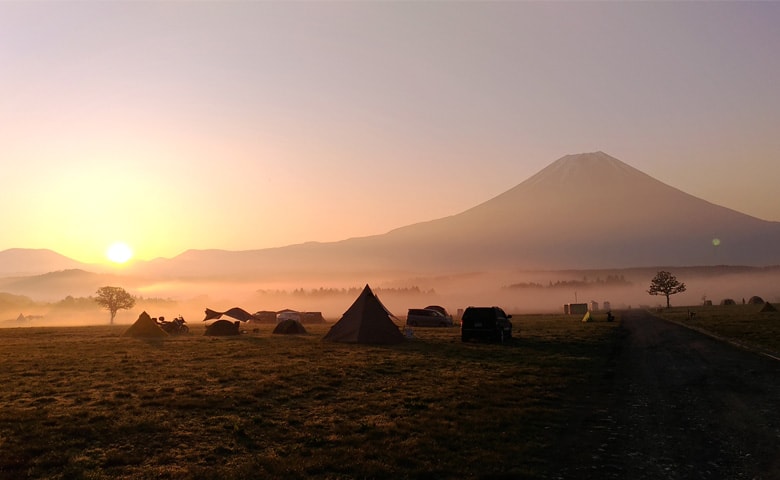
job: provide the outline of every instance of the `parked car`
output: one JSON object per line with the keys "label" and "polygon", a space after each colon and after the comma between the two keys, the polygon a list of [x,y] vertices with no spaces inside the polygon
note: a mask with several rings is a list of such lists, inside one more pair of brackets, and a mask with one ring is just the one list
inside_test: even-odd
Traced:
{"label": "parked car", "polygon": [[421,309],[417,309],[413,308],[408,310],[406,322],[407,326],[438,327],[451,327],[454,325],[451,317],[436,309],[427,308]]}
{"label": "parked car", "polygon": [[512,335],[513,326],[510,320],[512,315],[507,315],[501,308],[495,306],[489,307],[479,307],[469,306],[464,311],[461,322],[461,338],[463,342],[474,340],[480,340],[495,341],[503,343],[511,339]]}
{"label": "parked car", "polygon": [[443,315],[451,320],[453,318],[451,314],[449,314],[445,308],[441,306],[437,305],[430,305],[425,307],[425,309],[431,310],[435,310],[439,312]]}

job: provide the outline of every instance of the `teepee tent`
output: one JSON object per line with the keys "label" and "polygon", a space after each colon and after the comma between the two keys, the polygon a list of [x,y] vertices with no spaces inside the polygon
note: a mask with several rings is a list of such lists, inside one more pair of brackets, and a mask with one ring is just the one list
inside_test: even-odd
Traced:
{"label": "teepee tent", "polygon": [[778,310],[771,304],[772,303],[766,302],[762,308],[761,307],[760,313],[775,312]]}
{"label": "teepee tent", "polygon": [[123,336],[142,337],[148,338],[161,337],[167,337],[168,335],[165,331],[161,329],[159,325],[144,311],[139,316],[135,323],[132,324],[123,334]]}
{"label": "teepee tent", "polygon": [[388,311],[367,284],[362,292],[337,323],[332,326],[324,339],[338,342],[376,344],[394,344],[402,342],[404,338],[398,327],[393,321],[394,316]]}

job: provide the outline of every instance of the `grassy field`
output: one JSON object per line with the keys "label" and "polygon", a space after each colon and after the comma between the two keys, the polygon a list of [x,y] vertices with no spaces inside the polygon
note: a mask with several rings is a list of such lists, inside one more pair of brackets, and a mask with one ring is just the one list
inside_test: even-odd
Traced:
{"label": "grassy field", "polygon": [[780,312],[760,313],[762,305],[738,304],[732,305],[683,307],[674,307],[670,309],[662,309],[657,314],[664,318],[696,328],[739,343],[751,349],[762,351],[780,358]]}
{"label": "grassy field", "polygon": [[479,477],[544,478],[559,461],[558,440],[576,426],[583,403],[601,376],[617,334],[617,323],[582,323],[574,317],[549,316],[516,316],[513,320],[521,335],[510,345],[461,344],[458,329],[415,329],[416,339],[391,347],[337,344],[321,341],[330,325],[309,326],[309,336],[271,336],[271,325],[235,338],[203,337],[203,325],[192,325],[192,334],[153,342],[119,336],[127,326],[0,329],[0,478],[129,479],[190,478],[471,478]]}

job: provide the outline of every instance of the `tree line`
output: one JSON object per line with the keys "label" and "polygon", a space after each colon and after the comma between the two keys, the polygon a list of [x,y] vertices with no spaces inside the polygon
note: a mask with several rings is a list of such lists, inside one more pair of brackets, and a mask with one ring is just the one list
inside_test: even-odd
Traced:
{"label": "tree line", "polygon": [[95,296],[81,297],[76,297],[69,295],[59,301],[49,302],[42,302],[36,301],[26,296],[0,292],[0,312],[19,311],[18,313],[25,313],[31,311],[85,311],[104,308],[110,311],[112,323],[117,310],[131,308],[137,303],[159,306],[175,304],[176,300],[153,297],[133,296],[120,287],[102,287],[96,291]]}
{"label": "tree line", "polygon": [[502,288],[507,289],[546,289],[569,288],[583,288],[603,286],[629,286],[633,284],[622,275],[609,275],[604,279],[598,278],[591,280],[587,276],[580,280],[559,280],[554,282],[550,280],[547,285],[535,282],[521,282],[508,285]]}
{"label": "tree line", "polygon": [[[355,296],[359,295],[365,287],[331,288],[320,287],[311,289],[297,288],[291,291],[287,290],[278,290],[257,289],[256,294],[264,296],[282,296],[305,297],[312,297]],[[409,286],[411,287],[389,288],[372,288],[372,291],[378,295],[430,295],[436,293],[434,289],[422,289],[417,286]]]}

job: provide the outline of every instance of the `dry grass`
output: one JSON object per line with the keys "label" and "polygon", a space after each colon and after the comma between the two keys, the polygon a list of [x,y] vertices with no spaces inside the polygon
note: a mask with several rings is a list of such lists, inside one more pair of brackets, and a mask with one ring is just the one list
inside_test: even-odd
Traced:
{"label": "dry grass", "polygon": [[[766,352],[780,357],[780,312],[763,313],[759,312],[764,305],[736,305],[684,307],[677,307],[661,310],[659,314],[664,317],[742,344],[752,349]],[[695,314],[690,317],[689,312]]]}
{"label": "dry grass", "polygon": [[271,325],[237,338],[203,337],[202,325],[194,325],[191,335],[154,342],[121,337],[122,327],[0,329],[0,404],[0,478],[134,479],[183,478],[470,478],[489,476],[543,478],[559,460],[555,442],[576,419],[577,405],[601,374],[616,334],[616,323],[587,323],[560,316],[515,316],[521,337],[508,346],[460,343],[458,329],[416,329],[417,339],[393,347],[335,344],[320,340],[329,326],[308,326],[309,336],[271,336]]}

